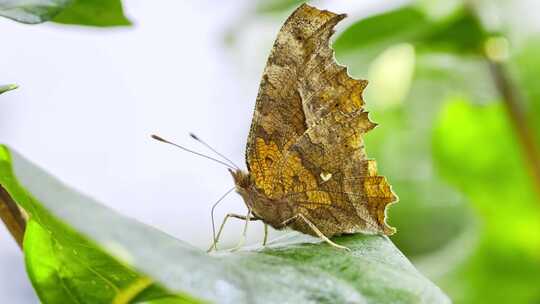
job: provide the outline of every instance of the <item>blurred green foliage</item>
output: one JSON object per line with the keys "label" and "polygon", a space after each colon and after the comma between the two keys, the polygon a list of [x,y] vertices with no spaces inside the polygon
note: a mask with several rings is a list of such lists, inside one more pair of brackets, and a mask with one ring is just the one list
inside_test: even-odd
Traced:
{"label": "blurred green foliage", "polygon": [[34,24],[49,21],[58,23],[79,25],[105,27],[112,26],[124,26],[131,25],[131,22],[124,16],[121,0],[35,0],[31,1],[17,0],[0,0],[0,15],[22,23]]}
{"label": "blurred green foliage", "polygon": [[535,129],[536,140],[540,143],[540,87],[538,84],[538,76],[540,69],[540,36],[534,35],[527,40],[522,48],[515,51],[514,55],[511,59],[511,64],[512,72],[515,77],[517,85],[528,103],[523,106],[526,108],[526,113],[528,120]]}
{"label": "blurred green foliage", "polygon": [[534,190],[529,173],[525,168],[521,149],[502,105],[497,103],[486,106],[475,105],[465,100],[453,100],[443,110],[433,133],[433,149],[436,166],[441,175],[469,197],[481,223],[479,227],[480,238],[473,253],[467,261],[457,267],[441,280],[441,285],[454,296],[455,303],[537,303],[540,299],[540,290],[537,285],[540,274],[540,207],[538,195]]}
{"label": "blurred green foliage", "polygon": [[[398,233],[391,238],[417,266],[447,292],[455,303],[540,303],[540,201],[523,148],[488,68],[485,48],[498,47],[497,53],[520,97],[518,107],[522,109],[530,132],[540,145],[540,86],[536,83],[540,69],[540,41],[534,33],[526,33],[527,40],[516,43],[513,35],[516,31],[506,22],[497,28],[485,23],[485,19],[508,20],[508,16],[488,14],[510,14],[508,1],[418,1],[360,20],[347,27],[334,41],[337,60],[348,66],[350,74],[371,81],[364,95],[371,118],[380,126],[366,136],[366,148],[369,156],[377,159],[380,172],[387,176],[401,201],[389,209],[390,222],[398,228]],[[495,44],[489,45],[491,37],[498,37]]]}
{"label": "blurred green foliage", "polygon": [[418,52],[426,52],[443,51],[461,54],[477,54],[481,48],[481,44],[486,34],[475,17],[463,9],[438,20],[433,20],[418,7],[406,6],[389,12],[366,18],[348,27],[339,37],[334,44],[335,49],[344,52],[351,52],[377,55],[381,50],[395,44],[405,42],[413,44]]}

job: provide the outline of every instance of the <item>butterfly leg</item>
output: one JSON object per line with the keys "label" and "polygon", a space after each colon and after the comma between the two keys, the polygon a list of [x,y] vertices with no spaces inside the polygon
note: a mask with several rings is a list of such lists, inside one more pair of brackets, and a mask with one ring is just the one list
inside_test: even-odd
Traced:
{"label": "butterfly leg", "polygon": [[337,244],[324,235],[310,220],[306,218],[303,214],[300,213],[296,215],[283,222],[284,227],[285,226],[297,219],[299,218],[303,220],[315,233],[320,238],[333,247],[346,250],[351,252],[350,248]]}
{"label": "butterfly leg", "polygon": [[248,209],[248,213],[247,214],[244,218],[245,218],[245,222],[243,232],[240,240],[238,244],[232,249],[230,250],[233,252],[239,250],[245,243],[247,236],[247,232],[248,224],[250,220],[256,220],[256,218],[255,217],[251,217],[251,209]]}
{"label": "butterfly leg", "polygon": [[247,221],[250,221],[259,220],[259,218],[253,217],[248,215],[246,218],[246,216],[230,213],[225,216],[225,217],[218,231],[218,233],[211,246],[206,252],[210,252],[214,250],[217,250],[217,244],[219,240],[225,224],[229,218],[235,218]]}
{"label": "butterfly leg", "polygon": [[262,245],[265,246],[266,246],[268,238],[268,224],[264,223],[264,236]]}

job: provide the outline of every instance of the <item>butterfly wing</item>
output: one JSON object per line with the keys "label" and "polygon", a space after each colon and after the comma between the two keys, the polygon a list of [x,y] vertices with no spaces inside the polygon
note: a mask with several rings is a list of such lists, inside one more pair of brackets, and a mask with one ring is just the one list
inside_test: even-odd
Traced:
{"label": "butterfly wing", "polygon": [[[299,7],[285,22],[278,34],[264,70],[258,94],[246,150],[246,160],[249,171],[255,184],[260,191],[270,198],[280,197],[284,190],[280,187],[276,187],[277,169],[283,163],[284,153],[296,139],[304,133],[308,126],[307,121],[313,119],[305,114],[303,100],[308,91],[301,89],[301,85],[298,80],[304,78],[316,65],[316,61],[321,49],[328,49],[328,39],[331,34],[333,26],[345,17],[326,11],[322,11],[305,4]],[[321,40],[326,40],[326,45]]]}
{"label": "butterfly wing", "polygon": [[[318,121],[303,134],[290,148],[288,158],[302,159],[302,166],[307,169],[316,180],[316,186],[312,188],[303,186],[301,191],[286,194],[286,197],[298,206],[298,211],[310,219],[325,235],[330,236],[337,234],[357,232],[391,234],[396,230],[386,224],[386,206],[397,200],[385,178],[377,175],[376,161],[366,159],[362,136],[376,126],[368,119],[367,112],[358,110],[348,113],[337,111],[329,113]],[[296,222],[293,228],[310,234],[310,228],[300,222]]]}
{"label": "butterfly wing", "polygon": [[[385,223],[385,207],[396,199],[384,177],[377,176],[374,161],[366,159],[362,136],[374,127],[363,108],[362,93],[368,81],[352,79],[348,74],[346,68],[336,63],[333,50],[329,47],[329,40],[334,31],[334,26],[346,16],[320,10],[304,4],[297,9],[287,20],[278,35],[263,75],[247,146],[246,158],[251,178],[258,190],[270,199],[288,200],[297,210],[308,218],[327,236],[344,233],[362,232],[391,234],[394,230]],[[291,224],[294,229],[313,235],[310,228],[299,220]]]}

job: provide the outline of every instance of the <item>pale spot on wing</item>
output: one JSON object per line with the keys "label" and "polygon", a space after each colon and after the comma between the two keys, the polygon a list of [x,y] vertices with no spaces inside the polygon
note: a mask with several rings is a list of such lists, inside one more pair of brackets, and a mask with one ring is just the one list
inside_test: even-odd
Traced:
{"label": "pale spot on wing", "polygon": [[321,171],[320,176],[324,183],[325,182],[326,182],[332,178],[332,174],[327,172],[322,172]]}

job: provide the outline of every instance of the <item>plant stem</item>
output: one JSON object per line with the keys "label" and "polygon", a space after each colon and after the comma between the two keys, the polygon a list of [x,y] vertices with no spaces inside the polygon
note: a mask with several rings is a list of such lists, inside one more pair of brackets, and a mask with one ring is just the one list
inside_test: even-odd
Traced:
{"label": "plant stem", "polygon": [[525,155],[527,166],[533,178],[534,186],[540,196],[540,152],[534,139],[533,132],[527,121],[527,118],[521,107],[523,100],[520,93],[510,78],[503,64],[499,62],[487,58],[491,74],[495,83],[497,89],[502,98],[511,122],[517,134],[519,142]]}
{"label": "plant stem", "polygon": [[[497,90],[501,96],[512,125],[517,135],[519,143],[525,156],[526,167],[528,168],[533,179],[533,185],[540,197],[540,152],[535,141],[532,130],[527,121],[527,118],[522,109],[524,102],[523,98],[518,89],[513,82],[502,62],[490,57],[487,53],[483,53],[484,57],[488,63],[490,72]],[[469,0],[464,1],[465,8],[481,25],[482,23],[473,1]]]}
{"label": "plant stem", "polygon": [[26,228],[26,220],[18,206],[13,200],[5,189],[0,185],[0,217],[19,246],[22,249],[24,233]]}

